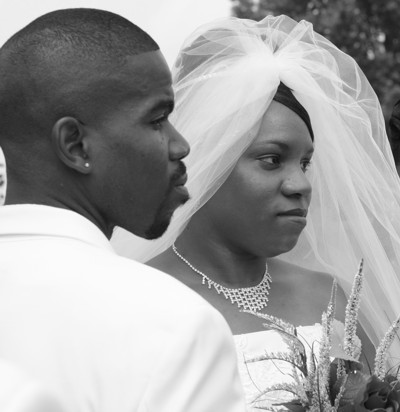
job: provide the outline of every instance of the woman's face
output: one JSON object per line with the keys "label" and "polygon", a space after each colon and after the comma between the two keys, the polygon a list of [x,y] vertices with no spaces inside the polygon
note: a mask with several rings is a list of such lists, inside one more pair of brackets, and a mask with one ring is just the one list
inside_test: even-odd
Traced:
{"label": "woman's face", "polygon": [[257,256],[273,257],[288,251],[296,245],[299,236],[306,224],[306,217],[311,198],[311,186],[306,174],[313,152],[313,144],[306,125],[298,115],[282,104],[273,101],[264,116],[258,136],[240,158],[227,180],[203,208],[215,231],[214,235],[235,250]]}

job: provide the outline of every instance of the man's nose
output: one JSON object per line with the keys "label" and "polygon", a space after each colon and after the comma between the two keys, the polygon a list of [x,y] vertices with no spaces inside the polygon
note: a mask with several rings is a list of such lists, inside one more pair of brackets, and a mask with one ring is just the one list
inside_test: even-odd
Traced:
{"label": "man's nose", "polygon": [[171,132],[169,146],[169,152],[171,160],[178,160],[182,159],[188,155],[190,151],[190,147],[189,144],[179,132],[171,125]]}

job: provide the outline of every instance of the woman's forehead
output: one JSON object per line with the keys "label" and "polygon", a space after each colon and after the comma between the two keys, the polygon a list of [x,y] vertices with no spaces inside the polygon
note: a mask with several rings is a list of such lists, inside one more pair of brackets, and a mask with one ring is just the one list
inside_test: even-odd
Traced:
{"label": "woman's forehead", "polygon": [[265,143],[281,143],[288,144],[294,139],[298,139],[302,136],[304,136],[311,147],[312,145],[311,136],[306,124],[300,116],[284,105],[275,101],[272,101],[261,122],[259,131],[252,145],[257,145]]}

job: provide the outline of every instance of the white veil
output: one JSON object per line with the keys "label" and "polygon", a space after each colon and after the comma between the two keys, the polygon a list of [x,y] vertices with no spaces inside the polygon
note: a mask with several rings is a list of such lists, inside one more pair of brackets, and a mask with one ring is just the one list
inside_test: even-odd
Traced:
{"label": "white veil", "polygon": [[[137,260],[145,261],[165,250],[181,232],[192,215],[211,197],[224,181],[239,157],[256,135],[260,122],[276,91],[280,81],[287,85],[309,113],[315,137],[315,153],[310,175],[313,191],[307,226],[295,248],[282,258],[302,266],[332,273],[348,295],[360,258],[365,260],[366,276],[361,309],[361,323],[375,346],[400,312],[400,184],[385,131],[384,121],[378,100],[368,81],[354,60],[342,52],[326,39],[313,31],[312,25],[304,21],[298,23],[285,16],[269,17],[260,22],[230,18],[218,20],[197,29],[184,43],[173,70],[173,78],[177,103],[172,122],[189,142],[192,148],[186,162],[189,175],[188,186],[192,199],[177,211],[167,232],[161,239],[150,241],[140,239],[120,229],[116,230],[112,242],[119,253]],[[400,340],[396,339],[391,349],[392,365],[400,361]]]}

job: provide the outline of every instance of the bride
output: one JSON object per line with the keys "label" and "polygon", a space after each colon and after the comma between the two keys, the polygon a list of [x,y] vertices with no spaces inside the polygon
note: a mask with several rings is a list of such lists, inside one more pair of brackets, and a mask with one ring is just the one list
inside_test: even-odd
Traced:
{"label": "bride", "polygon": [[[228,18],[201,27],[185,41],[173,69],[173,77],[176,96],[175,126],[188,139],[192,149],[187,161],[191,201],[177,211],[165,236],[154,242],[141,241],[121,231],[114,234],[114,246],[120,253],[149,263],[177,278],[199,293],[221,311],[230,325],[236,342],[241,375],[250,407],[270,407],[274,402],[286,400],[284,393],[271,393],[259,398],[261,390],[289,379],[291,370],[281,362],[248,363],[249,358],[268,352],[284,351],[285,343],[276,331],[265,329],[259,319],[240,310],[249,309],[281,318],[295,325],[306,348],[318,341],[321,331],[319,323],[330,297],[333,277],[338,280],[337,319],[343,321],[345,304],[360,258],[365,261],[365,278],[358,334],[362,342],[361,359],[370,364],[373,358],[373,349],[400,311],[400,185],[386,136],[379,103],[366,78],[353,60],[313,30],[311,25],[303,21],[298,23],[285,16],[269,17],[260,22]],[[398,341],[393,344],[390,361],[392,365],[399,362],[400,345]],[[343,327],[337,322],[337,335]]]}

